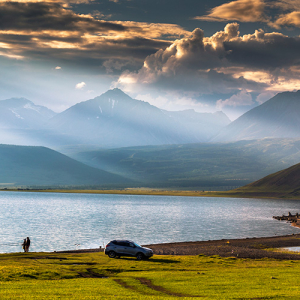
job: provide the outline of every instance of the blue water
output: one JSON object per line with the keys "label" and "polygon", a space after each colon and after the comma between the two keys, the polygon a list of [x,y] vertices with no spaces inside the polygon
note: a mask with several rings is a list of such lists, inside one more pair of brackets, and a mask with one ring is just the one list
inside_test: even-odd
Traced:
{"label": "blue water", "polygon": [[0,253],[22,251],[21,244],[23,239],[29,235],[32,241],[30,251],[52,251],[102,247],[111,240],[117,238],[131,239],[141,244],[169,242],[210,240],[236,238],[257,237],[300,233],[300,229],[291,227],[289,223],[274,220],[271,216],[300,212],[300,201],[290,200],[242,199],[193,197],[110,195],[76,194],[41,193],[20,192],[0,192]]}

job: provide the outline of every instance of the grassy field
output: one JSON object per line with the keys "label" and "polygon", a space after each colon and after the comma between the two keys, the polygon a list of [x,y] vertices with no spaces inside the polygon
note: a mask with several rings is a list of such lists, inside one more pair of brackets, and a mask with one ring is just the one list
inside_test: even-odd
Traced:
{"label": "grassy field", "polygon": [[268,259],[258,260],[230,258],[222,258],[218,256],[155,256],[147,261],[138,261],[134,258],[110,259],[102,253],[69,254],[61,253],[18,253],[0,255],[0,299],[140,299],[166,299],[198,297],[205,299],[295,299],[299,297],[300,291],[299,283],[300,267],[300,261],[283,261]]}

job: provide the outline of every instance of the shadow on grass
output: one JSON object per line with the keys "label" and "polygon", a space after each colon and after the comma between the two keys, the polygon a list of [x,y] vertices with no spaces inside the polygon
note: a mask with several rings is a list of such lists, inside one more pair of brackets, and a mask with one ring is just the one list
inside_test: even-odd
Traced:
{"label": "shadow on grass", "polygon": [[[180,263],[180,261],[169,259],[155,258],[152,258],[148,259],[144,259],[140,261],[145,262],[163,263]],[[120,260],[120,259],[123,260],[132,261],[141,262],[134,257],[121,257],[119,258],[114,258]]]}

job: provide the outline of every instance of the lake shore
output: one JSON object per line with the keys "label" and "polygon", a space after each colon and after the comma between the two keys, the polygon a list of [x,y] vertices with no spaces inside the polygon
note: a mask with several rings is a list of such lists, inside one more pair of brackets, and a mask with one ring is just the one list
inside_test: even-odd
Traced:
{"label": "lake shore", "polygon": [[[278,248],[295,247],[300,247],[300,234],[294,234],[292,235],[254,238],[236,239],[228,239],[205,241],[183,242],[153,244],[143,245],[153,250],[155,255],[208,255],[206,256],[218,255],[222,257],[230,257],[243,258],[260,259],[264,258],[283,259],[300,260],[300,254],[278,250]],[[104,248],[98,248],[96,249],[87,249],[63,251],[57,251],[57,253],[80,253],[99,252],[103,252]]]}
{"label": "lake shore", "polygon": [[240,198],[252,198],[256,199],[260,198],[269,199],[281,199],[300,200],[300,196],[292,195],[290,193],[274,192],[254,192],[245,192],[241,190],[221,191],[215,191],[181,190],[153,189],[149,188],[137,188],[115,189],[98,189],[100,190],[88,189],[27,189],[29,188],[24,189],[20,188],[9,189],[1,189],[1,191],[28,192],[35,192],[58,193],[72,193],[95,194],[111,194],[128,195],[132,195],[173,196],[205,197],[217,197]]}

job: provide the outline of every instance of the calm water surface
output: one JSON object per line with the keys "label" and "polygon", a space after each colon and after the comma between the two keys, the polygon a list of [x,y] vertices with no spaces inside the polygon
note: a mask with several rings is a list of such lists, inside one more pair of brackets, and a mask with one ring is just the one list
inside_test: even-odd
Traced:
{"label": "calm water surface", "polygon": [[300,229],[294,228],[287,223],[273,220],[271,216],[300,212],[300,201],[289,200],[243,199],[192,197],[109,195],[75,194],[44,193],[0,192],[0,252],[22,252],[21,245],[23,238],[30,236],[32,243],[30,251],[52,251],[59,250],[102,247],[109,241],[116,238],[125,238],[131,239],[141,244],[168,242],[212,240],[216,239],[257,237],[300,233]]}

